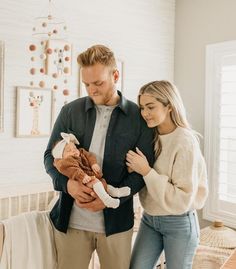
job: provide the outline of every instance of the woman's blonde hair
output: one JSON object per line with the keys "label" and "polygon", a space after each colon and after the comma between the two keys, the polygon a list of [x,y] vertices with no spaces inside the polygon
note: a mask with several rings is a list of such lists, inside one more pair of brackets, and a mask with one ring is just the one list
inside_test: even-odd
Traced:
{"label": "woman's blonde hair", "polygon": [[85,51],[78,55],[77,60],[78,64],[82,67],[86,67],[95,65],[95,64],[99,63],[105,66],[111,67],[112,70],[115,70],[117,66],[114,54],[109,48],[103,45],[95,45],[89,48]]}
{"label": "woman's blonde hair", "polygon": [[[141,87],[140,92],[139,90],[138,102],[140,105],[140,96],[144,94],[147,94],[153,97],[165,106],[169,105],[171,109],[170,114],[170,116],[174,124],[178,127],[182,127],[191,130],[190,124],[189,124],[187,119],[185,110],[182,99],[176,86],[168,81],[164,80],[159,80],[161,81],[155,81],[148,83]],[[156,127],[155,132],[155,136],[154,140],[155,144],[155,154],[157,158],[160,155],[162,147],[161,144],[159,137],[158,129]]]}

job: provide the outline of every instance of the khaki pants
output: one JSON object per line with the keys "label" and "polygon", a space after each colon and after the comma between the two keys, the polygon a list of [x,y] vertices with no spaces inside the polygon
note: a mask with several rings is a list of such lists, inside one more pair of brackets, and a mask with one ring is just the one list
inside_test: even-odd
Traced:
{"label": "khaki pants", "polygon": [[106,237],[105,234],[85,231],[69,228],[66,234],[62,233],[58,231],[54,227],[55,237],[55,241],[57,253],[58,261],[58,269],[88,269],[89,263],[93,252],[96,248],[100,263],[100,269],[129,269],[131,252],[131,243],[133,230],[132,229],[128,231],[116,234]]}

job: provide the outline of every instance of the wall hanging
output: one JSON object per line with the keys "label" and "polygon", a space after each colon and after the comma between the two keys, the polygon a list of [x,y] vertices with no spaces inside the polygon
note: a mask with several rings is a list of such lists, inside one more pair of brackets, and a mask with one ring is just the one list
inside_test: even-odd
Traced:
{"label": "wall hanging", "polygon": [[72,47],[70,43],[67,39],[67,27],[64,20],[55,15],[56,9],[51,0],[49,0],[49,4],[46,11],[40,16],[35,18],[32,30],[33,42],[29,46],[30,67],[29,71],[31,78],[29,85],[33,87],[50,88],[54,91],[62,91],[64,98],[64,103],[67,103],[67,97],[70,93],[69,86],[69,80],[72,68]]}

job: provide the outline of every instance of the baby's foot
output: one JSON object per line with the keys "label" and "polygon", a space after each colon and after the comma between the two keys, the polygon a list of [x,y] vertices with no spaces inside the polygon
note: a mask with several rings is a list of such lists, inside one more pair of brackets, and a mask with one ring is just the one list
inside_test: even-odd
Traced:
{"label": "baby's foot", "polygon": [[105,203],[106,207],[111,208],[115,208],[119,207],[120,203],[120,200],[119,199],[115,199],[111,197],[110,197],[106,199],[105,198],[104,205]]}
{"label": "baby's foot", "polygon": [[114,197],[124,197],[130,195],[130,189],[131,188],[127,187],[116,188],[110,185],[107,185],[107,190],[110,195]]}

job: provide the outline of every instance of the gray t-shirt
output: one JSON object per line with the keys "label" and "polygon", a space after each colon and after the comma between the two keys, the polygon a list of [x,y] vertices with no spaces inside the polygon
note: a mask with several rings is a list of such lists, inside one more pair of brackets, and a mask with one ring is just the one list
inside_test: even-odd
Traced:
{"label": "gray t-shirt", "polygon": [[[103,160],[105,145],[106,136],[112,112],[115,106],[111,106],[97,105],[96,108],[96,120],[93,134],[89,151],[94,153],[96,155],[97,161],[102,169]],[[86,209],[78,207],[74,202],[72,209],[69,223],[69,227],[77,229],[101,233],[105,233],[104,218],[102,210],[97,212],[92,212]]]}

